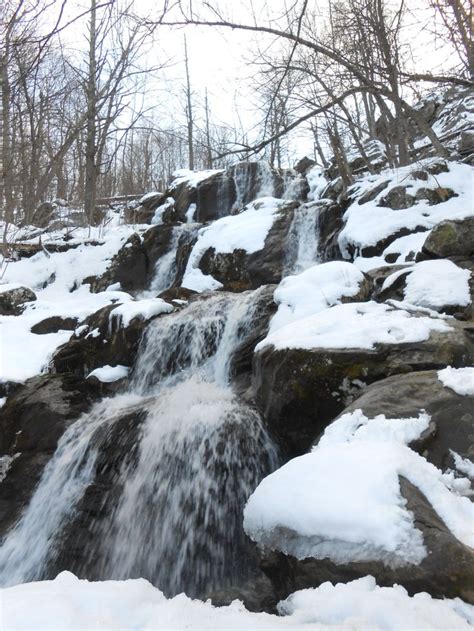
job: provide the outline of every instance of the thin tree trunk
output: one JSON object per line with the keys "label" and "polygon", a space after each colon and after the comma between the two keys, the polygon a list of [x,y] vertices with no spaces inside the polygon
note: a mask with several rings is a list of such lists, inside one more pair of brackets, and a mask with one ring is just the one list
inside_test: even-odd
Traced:
{"label": "thin tree trunk", "polygon": [[188,57],[186,36],[184,38],[185,63],[186,79],[186,88],[187,110],[187,121],[188,143],[188,162],[190,171],[194,169],[194,159],[193,122],[193,118],[192,99]]}
{"label": "thin tree trunk", "polygon": [[84,208],[87,218],[91,224],[94,220],[97,182],[96,157],[96,52],[96,38],[97,34],[96,17],[96,0],[91,0],[91,5],[89,29],[89,58],[87,92],[87,111],[86,134],[85,163]]}

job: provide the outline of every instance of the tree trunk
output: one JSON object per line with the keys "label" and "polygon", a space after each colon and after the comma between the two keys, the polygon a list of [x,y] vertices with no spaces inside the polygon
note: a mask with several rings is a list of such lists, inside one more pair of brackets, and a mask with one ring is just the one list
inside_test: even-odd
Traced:
{"label": "tree trunk", "polygon": [[97,105],[96,100],[96,39],[97,35],[96,14],[96,0],[91,0],[91,5],[89,29],[89,56],[87,90],[87,113],[86,132],[85,165],[84,202],[84,207],[85,213],[90,223],[94,223],[95,206],[97,182],[96,155],[96,109]]}

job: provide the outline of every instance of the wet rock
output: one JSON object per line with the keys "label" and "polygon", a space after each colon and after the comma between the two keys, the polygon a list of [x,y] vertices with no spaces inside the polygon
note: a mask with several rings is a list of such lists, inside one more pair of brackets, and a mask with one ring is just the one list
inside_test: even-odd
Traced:
{"label": "wet rock", "polygon": [[466,219],[445,221],[435,226],[424,243],[421,256],[417,257],[418,261],[424,258],[430,258],[467,257],[474,256],[474,217],[467,217]]}
{"label": "wet rock", "polygon": [[25,308],[25,303],[36,301],[37,298],[35,294],[31,289],[21,286],[23,287],[18,287],[4,291],[0,291],[0,315],[20,315]]}
{"label": "wet rock", "polygon": [[234,178],[226,172],[222,172],[215,175],[199,184],[197,190],[197,209],[194,218],[195,221],[202,223],[215,220],[228,215],[231,213],[237,200],[237,193]]}
{"label": "wet rock", "polygon": [[44,334],[55,333],[61,330],[75,330],[78,324],[78,318],[56,316],[47,318],[36,324],[31,327],[31,332],[39,335]]}
{"label": "wet rock", "polygon": [[474,132],[470,130],[465,131],[461,132],[460,138],[457,146],[458,150],[461,155],[474,153]]}
{"label": "wet rock", "polygon": [[253,386],[256,399],[271,429],[285,453],[290,457],[301,454],[308,450],[313,441],[336,416],[359,395],[366,385],[395,374],[411,373],[422,370],[444,368],[447,364],[456,367],[471,365],[474,355],[472,332],[468,326],[454,323],[452,331],[444,333],[433,332],[428,340],[416,343],[394,344],[379,344],[373,350],[353,349],[275,349],[271,346],[265,347],[254,354]]}
{"label": "wet rock", "polygon": [[240,600],[249,611],[258,612],[266,611],[264,612],[275,614],[278,600],[271,582],[264,574],[250,581],[241,587],[230,588],[213,592],[205,596],[203,600],[210,599],[213,605],[217,607],[228,606],[235,600]]}
{"label": "wet rock", "polygon": [[343,218],[344,213],[348,205],[347,200],[346,202],[334,203],[319,202],[317,206],[319,235],[319,246],[318,246],[320,257],[323,262],[341,259],[341,254],[338,242],[338,236],[344,225]]}
{"label": "wet rock", "polygon": [[12,458],[10,465],[3,480],[0,484],[0,538],[16,520],[29,501],[44,468],[55,450],[59,439],[67,427],[84,412],[88,410],[98,395],[97,390],[82,379],[71,375],[43,375],[29,380],[10,395],[0,412],[0,455]]}

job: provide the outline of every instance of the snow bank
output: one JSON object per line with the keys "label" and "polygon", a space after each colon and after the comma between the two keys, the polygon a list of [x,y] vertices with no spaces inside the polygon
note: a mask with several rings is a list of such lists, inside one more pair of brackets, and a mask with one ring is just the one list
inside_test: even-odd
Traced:
{"label": "snow bank", "polygon": [[95,377],[100,381],[104,383],[111,383],[127,377],[129,372],[129,368],[125,366],[121,365],[114,366],[107,365],[97,368],[88,374],[86,378]]}
{"label": "snow bank", "polygon": [[359,410],[343,415],[328,427],[317,446],[310,453],[294,459],[263,480],[250,498],[244,512],[244,527],[249,536],[260,545],[303,559],[308,557],[328,558],[337,563],[379,560],[390,566],[420,563],[427,554],[421,532],[415,528],[412,514],[407,510],[399,486],[399,476],[403,476],[420,489],[456,537],[467,545],[474,545],[472,526],[474,515],[473,504],[460,494],[469,492],[469,481],[442,472],[408,447],[428,426],[430,417],[422,412],[417,418],[387,419],[382,414],[370,420]]}
{"label": "snow bank", "polygon": [[2,629],[6,631],[24,629],[46,630],[61,629],[204,629],[249,629],[334,631],[344,629],[355,631],[406,631],[414,629],[469,629],[474,617],[474,608],[458,599],[436,600],[424,592],[410,597],[403,587],[378,587],[371,576],[344,584],[325,583],[316,589],[307,589],[296,592],[278,605],[280,616],[249,612],[238,600],[225,607],[213,607],[211,603],[192,600],[183,594],[169,599],[144,579],[120,581],[90,582],[78,579],[68,572],[62,572],[55,580],[20,585],[3,590],[1,594],[2,610]]}
{"label": "snow bank", "polygon": [[456,368],[448,367],[438,372],[438,377],[445,387],[451,388],[453,390],[458,394],[463,395],[474,395],[474,367]]}
{"label": "snow bank", "polygon": [[195,272],[204,253],[210,248],[214,248],[216,253],[231,253],[237,249],[245,250],[249,254],[263,249],[267,235],[277,217],[278,212],[285,201],[271,197],[262,197],[248,204],[239,214],[227,216],[217,220],[207,227],[201,229],[198,234],[198,239],[191,252],[184,275],[182,286],[200,292],[218,288],[216,280],[209,276],[206,283],[201,274]]}
{"label": "snow bank", "polygon": [[277,349],[294,348],[302,349],[325,348],[339,349],[348,348],[373,349],[376,344],[400,344],[427,340],[433,331],[445,332],[451,329],[445,321],[424,316],[417,316],[403,309],[371,301],[364,303],[353,303],[336,305],[310,316],[297,320],[270,333],[259,346],[272,345]]}
{"label": "snow bank", "polygon": [[23,313],[19,316],[0,316],[0,341],[2,351],[0,355],[0,382],[7,381],[21,382],[42,372],[59,346],[69,340],[72,331],[61,331],[40,336],[31,332],[31,327],[49,317],[58,316],[66,318],[75,317],[80,321],[101,308],[119,300],[123,302],[131,300],[130,294],[120,291],[110,291],[91,294],[89,285],[82,284],[86,277],[103,273],[114,255],[134,230],[130,227],[121,226],[109,230],[103,237],[103,242],[95,246],[82,244],[65,252],[51,253],[40,252],[32,257],[7,263],[0,287],[23,286],[25,280],[37,296],[37,300],[27,304]]}
{"label": "snow bank", "polygon": [[[439,309],[449,306],[467,306],[471,303],[469,281],[471,275],[470,271],[459,267],[447,259],[440,259],[420,262],[414,265],[409,270],[404,289],[404,298],[408,303],[432,309]],[[384,290],[388,288],[402,275],[408,272],[404,268],[387,277],[383,285]]]}
{"label": "snow bank", "polygon": [[136,300],[130,301],[120,305],[112,310],[109,315],[109,321],[117,324],[121,327],[127,327],[134,318],[138,318],[146,320],[154,316],[173,311],[173,306],[160,298],[152,298],[150,299]]}
{"label": "snow bank", "polygon": [[[301,273],[293,276],[289,276],[283,279],[274,293],[274,300],[278,307],[277,313],[271,319],[269,331],[269,335],[289,324],[322,311],[328,307],[339,303],[343,297],[351,297],[357,294],[364,279],[364,275],[351,263],[339,261],[334,261],[310,267]],[[257,346],[257,350],[268,343],[266,339]]]}
{"label": "snow bank", "polygon": [[[474,214],[472,207],[472,168],[467,164],[448,162],[449,172],[441,173],[431,177],[428,182],[411,177],[413,172],[430,163],[432,158],[402,168],[384,171],[378,176],[367,176],[352,188],[357,197],[344,214],[345,225],[338,238],[339,246],[344,257],[350,259],[350,246],[358,250],[368,246],[372,246],[403,229],[414,231],[423,228],[429,229],[446,219],[463,219]],[[450,188],[458,195],[442,203],[430,205],[427,200],[420,200],[412,207],[395,210],[377,205],[393,188],[400,185],[408,187],[407,192],[414,197],[421,188]],[[360,205],[358,200],[366,192],[389,179],[389,186],[380,192],[373,200]]]}

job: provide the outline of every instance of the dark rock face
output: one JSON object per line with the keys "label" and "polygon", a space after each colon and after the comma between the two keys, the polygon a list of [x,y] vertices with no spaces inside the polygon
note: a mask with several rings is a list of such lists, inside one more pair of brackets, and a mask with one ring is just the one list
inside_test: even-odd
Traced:
{"label": "dark rock face", "polygon": [[319,251],[322,262],[336,260],[341,258],[341,254],[338,242],[338,236],[344,224],[342,217],[348,205],[348,202],[332,203],[327,203],[322,202],[317,203],[318,213],[319,241]]}
{"label": "dark rock face", "polygon": [[52,360],[52,366],[57,373],[71,373],[80,377],[84,377],[96,368],[106,365],[119,365],[132,366],[134,362],[142,334],[148,321],[137,318],[133,319],[127,327],[118,326],[110,317],[110,313],[116,305],[111,305],[101,309],[87,318],[84,323],[88,328],[76,336],[73,336],[68,342],[58,348]]}
{"label": "dark rock face", "polygon": [[405,209],[410,207],[414,205],[416,200],[413,196],[408,193],[406,187],[402,186],[393,187],[380,201],[379,205],[384,207],[388,207],[394,210]]}
{"label": "dark rock face", "polygon": [[35,301],[37,298],[34,292],[30,289],[26,287],[18,287],[0,293],[0,315],[11,315],[13,316],[20,315],[23,311],[27,302]]}
{"label": "dark rock face", "polygon": [[91,291],[97,293],[116,283],[120,283],[122,290],[130,292],[144,288],[146,284],[148,272],[148,260],[140,238],[137,234],[133,234],[119,251],[112,259],[108,268],[101,276],[95,277],[88,277],[82,282],[91,284]]}
{"label": "dark rock face", "polygon": [[422,532],[425,545],[430,552],[420,565],[410,565],[392,569],[379,562],[349,563],[342,565],[337,565],[326,558],[321,560],[310,558],[302,560],[276,552],[264,552],[260,567],[270,579],[276,592],[278,600],[285,598],[294,591],[318,586],[326,581],[336,582],[347,582],[368,575],[373,575],[379,585],[391,586],[395,583],[403,585],[410,594],[425,591],[436,597],[460,597],[468,602],[474,602],[474,553],[472,549],[462,544],[453,536],[422,493],[405,478],[400,478],[400,490],[407,502],[407,507],[414,515],[416,528]]}
{"label": "dark rock face", "polygon": [[444,221],[436,226],[430,233],[423,246],[422,255],[418,258],[443,258],[460,256],[461,257],[467,257],[474,256],[474,217],[469,217],[463,220]]}
{"label": "dark rock face", "polygon": [[22,510],[27,504],[46,464],[55,450],[59,439],[67,427],[91,406],[98,393],[94,386],[77,377],[70,375],[43,375],[29,380],[11,395],[0,412],[0,456],[9,456],[12,460],[4,478],[0,485],[0,537],[4,535],[8,529],[18,518]]}
{"label": "dark rock face", "polygon": [[36,324],[31,327],[31,332],[37,334],[45,334],[54,333],[63,330],[74,330],[78,324],[78,319],[75,318],[56,316],[47,318]]}
{"label": "dark rock face", "polygon": [[280,213],[280,217],[275,221],[266,238],[264,248],[257,252],[249,254],[244,250],[238,249],[230,253],[218,253],[212,248],[208,249],[202,257],[199,266],[204,274],[210,274],[217,280],[223,284],[223,289],[236,292],[245,291],[249,289],[255,289],[265,284],[275,284],[281,280],[285,264],[286,250],[286,238],[291,225],[294,209],[298,206],[297,202],[290,202],[283,207]]}
{"label": "dark rock face", "polygon": [[469,337],[469,329],[455,325],[452,332],[440,333],[434,332],[427,341],[409,344],[391,345],[379,345],[373,350],[349,349],[340,350],[330,349],[290,349],[276,350],[272,347],[265,347],[254,355],[253,387],[257,400],[270,428],[289,457],[305,453],[315,439],[324,429],[361,391],[366,385],[392,375],[445,367],[449,365],[456,367],[470,365],[474,357],[474,349]]}
{"label": "dark rock face", "polygon": [[200,183],[197,189],[197,209],[193,220],[203,223],[231,214],[233,208],[237,200],[237,193],[234,179],[227,173],[223,172],[216,175]]}

